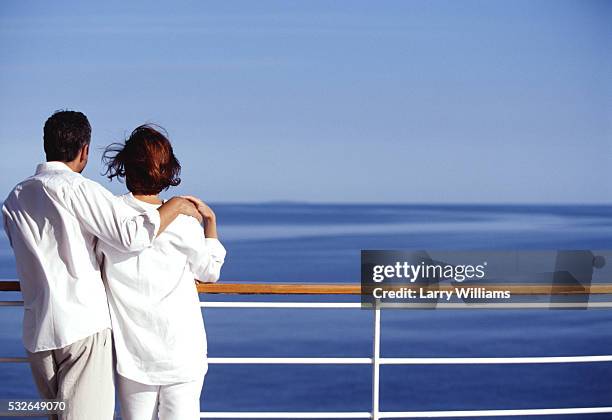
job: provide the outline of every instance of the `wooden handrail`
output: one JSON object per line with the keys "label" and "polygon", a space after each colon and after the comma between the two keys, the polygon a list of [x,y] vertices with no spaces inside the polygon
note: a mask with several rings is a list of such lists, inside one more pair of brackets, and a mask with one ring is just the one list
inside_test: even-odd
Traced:
{"label": "wooden handrail", "polygon": [[357,295],[361,293],[361,289],[360,284],[324,284],[282,283],[201,283],[196,285],[199,293],[228,294],[262,294],[285,295],[299,294],[310,295]]}
{"label": "wooden handrail", "polygon": [[[360,283],[340,284],[270,283],[211,283],[205,284],[199,283],[197,287],[198,293],[217,294],[255,294],[278,295],[358,295],[362,292]],[[396,286],[416,289],[422,287],[426,289],[449,290],[467,287],[482,287],[490,291],[509,291],[514,295],[573,295],[596,294],[612,294],[612,284],[604,284],[600,283],[588,286],[570,285],[551,285],[519,284],[507,285],[491,284],[479,286],[478,284],[449,284],[429,286],[422,286],[417,284]],[[20,286],[18,281],[0,281],[0,291],[20,291]],[[390,286],[386,286],[387,291]]]}

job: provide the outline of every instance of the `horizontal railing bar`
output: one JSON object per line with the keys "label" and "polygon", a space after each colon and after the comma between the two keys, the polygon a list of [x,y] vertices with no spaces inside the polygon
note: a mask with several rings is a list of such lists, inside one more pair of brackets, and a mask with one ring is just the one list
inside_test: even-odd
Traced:
{"label": "horizontal railing bar", "polygon": [[201,302],[199,306],[209,308],[296,308],[313,309],[311,308],[326,309],[357,309],[362,307],[362,303],[330,302]]}
{"label": "horizontal railing bar", "polygon": [[0,306],[23,306],[24,302],[22,301],[0,301]]}
{"label": "horizontal railing bar", "polygon": [[281,357],[277,358],[271,357],[210,357],[206,360],[211,364],[372,364],[372,358],[310,358],[306,357],[302,358],[295,358]]}
{"label": "horizontal railing bar", "polygon": [[471,410],[449,411],[424,411],[402,412],[379,412],[379,418],[432,418],[465,417],[491,417],[514,416],[535,416],[558,415],[593,414],[612,413],[612,407],[586,407],[584,408],[565,408],[543,409],[485,410]]}
{"label": "horizontal railing bar", "polygon": [[332,295],[336,294],[343,295],[357,295],[361,294],[361,288],[360,284],[337,284],[330,283],[326,284],[288,283],[198,283],[197,289],[199,293],[215,294],[274,294],[287,295],[294,294],[317,295]]}
{"label": "horizontal railing bar", "polygon": [[[256,294],[352,294],[357,295],[361,294],[361,284],[285,284],[263,283],[214,283],[212,284],[197,284],[198,292],[203,293]],[[612,284],[593,284],[589,286],[571,285],[551,285],[517,284],[508,285],[492,284],[477,285],[484,288],[488,291],[509,291],[514,295],[573,295],[596,294],[612,294]],[[385,290],[405,288],[415,290],[430,290],[451,291],[468,287],[474,287],[476,284],[438,284],[430,286],[416,284],[404,285],[392,286],[386,285]]]}
{"label": "horizontal railing bar", "polygon": [[28,359],[25,357],[3,357],[1,358],[0,359],[0,363],[19,363],[28,362]]}
{"label": "horizontal railing bar", "polygon": [[[197,287],[198,293],[217,294],[247,294],[290,295],[294,294],[311,295],[360,295],[361,287],[359,283],[343,284],[315,284],[293,283],[198,283]],[[510,284],[506,285],[494,284],[477,285],[489,291],[509,291],[514,295],[573,295],[596,294],[612,294],[612,284],[604,283],[599,283],[584,286],[576,285],[550,285],[528,284]],[[476,284],[438,284],[430,286],[415,284],[409,285],[397,285],[396,288],[406,288],[416,290],[420,288],[444,291],[450,291],[467,287],[474,287]],[[19,282],[15,280],[0,281],[0,291],[20,291]],[[387,284],[386,289],[391,289]]]}
{"label": "horizontal railing bar", "polygon": [[[317,295],[331,295],[335,294],[348,295],[357,295],[361,293],[361,289],[360,284],[342,284],[284,283],[197,283],[196,286],[199,293],[220,294],[274,294],[287,295],[294,294]],[[20,286],[19,281],[13,279],[9,280],[0,280],[0,291],[20,291]]]}
{"label": "horizontal railing bar", "polygon": [[[426,303],[386,303],[380,304],[380,308],[434,309],[528,309],[549,308],[572,309],[583,309],[612,308],[612,302],[587,302],[583,303],[579,302],[522,302],[494,303],[481,303],[460,302],[456,303],[438,303],[434,305]],[[201,302],[199,306],[209,308],[274,308],[317,309],[346,309],[371,308],[371,305],[352,302]],[[0,306],[23,306],[23,301],[0,301]]]}
{"label": "horizontal railing bar", "polygon": [[[579,302],[522,302],[494,303],[480,303],[459,302],[455,303],[439,303],[434,305],[427,303],[383,303],[378,306],[383,309],[401,308],[410,309],[524,309],[551,308],[565,309],[612,308],[612,302],[587,302],[583,303]],[[372,304],[350,303],[308,302],[201,302],[199,306],[209,308],[280,308],[331,309],[372,308]]]}
{"label": "horizontal railing bar", "polygon": [[[565,415],[586,414],[595,414],[612,413],[612,407],[583,407],[579,408],[526,409],[482,410],[435,411],[390,412],[378,412],[379,418],[426,418],[483,417],[525,416]],[[244,418],[305,419],[309,418],[313,419],[336,418],[371,418],[371,413],[361,412],[200,412],[200,418]]]}
{"label": "horizontal railing bar", "polygon": [[422,365],[479,364],[545,364],[578,363],[587,363],[612,362],[612,355],[598,355],[596,356],[573,356],[531,357],[486,357],[482,358],[476,357],[460,358],[462,357],[442,358],[381,358],[380,363],[386,365]]}
{"label": "horizontal railing bar", "polygon": [[20,291],[20,284],[18,280],[11,279],[9,280],[0,280],[0,291]]}
{"label": "horizontal railing bar", "polygon": [[[482,358],[476,357],[460,358],[462,357],[446,358],[442,357],[438,358],[380,358],[380,364],[385,365],[442,365],[481,364],[551,364],[574,363],[593,363],[612,362],[612,355],[598,355],[592,356],[514,357],[486,357]],[[328,358],[300,357],[208,357],[208,363],[213,364],[328,364],[372,364],[372,358],[354,358],[332,357]],[[26,357],[5,357],[0,359],[0,363],[13,363],[28,362]]]}
{"label": "horizontal railing bar", "polygon": [[399,309],[403,308],[408,309],[554,309],[593,309],[612,308],[612,302],[602,301],[604,302],[500,302],[496,303],[484,302],[468,302],[434,303],[405,303],[385,302],[379,305],[381,309]]}
{"label": "horizontal railing bar", "polygon": [[288,419],[315,419],[338,418],[350,419],[359,418],[371,418],[371,414],[368,412],[200,412],[200,418],[246,418],[255,419],[259,418]]}

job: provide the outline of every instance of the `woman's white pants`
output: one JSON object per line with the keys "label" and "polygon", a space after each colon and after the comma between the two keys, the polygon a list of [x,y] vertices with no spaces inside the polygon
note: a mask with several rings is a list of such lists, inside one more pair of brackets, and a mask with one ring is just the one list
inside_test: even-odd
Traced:
{"label": "woman's white pants", "polygon": [[200,396],[204,379],[203,375],[201,380],[165,385],[150,385],[139,383],[117,374],[117,384],[122,420],[199,420],[200,406]]}

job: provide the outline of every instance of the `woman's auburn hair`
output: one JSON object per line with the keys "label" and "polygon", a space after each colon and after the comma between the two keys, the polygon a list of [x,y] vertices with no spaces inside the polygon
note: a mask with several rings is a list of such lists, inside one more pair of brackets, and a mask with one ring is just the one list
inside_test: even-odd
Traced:
{"label": "woman's auburn hair", "polygon": [[181,169],[180,163],[175,156],[170,142],[163,128],[150,124],[145,124],[134,129],[128,138],[122,143],[114,143],[105,148],[102,159],[105,169],[104,174],[111,180],[116,177],[120,182],[124,179],[128,190],[134,194],[147,195],[154,195],[173,186],[179,185],[181,181],[179,177]]}

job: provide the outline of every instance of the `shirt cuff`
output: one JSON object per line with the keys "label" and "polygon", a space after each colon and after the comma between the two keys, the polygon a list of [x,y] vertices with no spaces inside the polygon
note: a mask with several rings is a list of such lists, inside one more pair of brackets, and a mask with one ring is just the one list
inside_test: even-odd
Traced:
{"label": "shirt cuff", "polygon": [[205,243],[207,247],[210,251],[210,254],[214,256],[218,259],[222,261],[225,259],[226,254],[226,250],[219,240],[216,238],[205,238]]}

